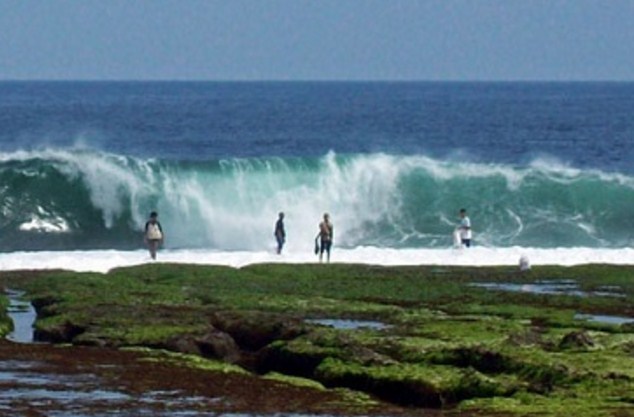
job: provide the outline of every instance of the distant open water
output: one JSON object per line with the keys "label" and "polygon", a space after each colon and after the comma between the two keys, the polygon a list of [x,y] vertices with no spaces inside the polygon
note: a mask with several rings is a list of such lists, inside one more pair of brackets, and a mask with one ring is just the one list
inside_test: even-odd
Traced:
{"label": "distant open water", "polygon": [[1,82],[0,91],[0,250],[18,255],[18,251],[135,250],[141,246],[140,233],[148,212],[156,208],[167,234],[167,250],[255,253],[268,253],[273,245],[273,227],[278,211],[285,211],[289,253],[309,254],[322,212],[330,212],[335,224],[336,248],[351,254],[369,248],[403,254],[407,251],[449,249],[459,207],[467,208],[472,219],[475,246],[493,251],[516,248],[536,249],[624,250],[632,245],[634,194],[634,83],[219,83]]}

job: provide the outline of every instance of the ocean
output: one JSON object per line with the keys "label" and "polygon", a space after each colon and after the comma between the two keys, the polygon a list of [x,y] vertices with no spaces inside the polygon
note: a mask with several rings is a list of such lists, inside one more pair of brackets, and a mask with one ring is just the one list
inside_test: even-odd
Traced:
{"label": "ocean", "polygon": [[[634,264],[632,231],[634,227],[634,83],[237,82],[0,82],[0,269],[60,268],[104,271],[113,267],[150,262],[141,237],[149,212],[156,210],[167,237],[158,261],[226,264],[239,266],[255,262],[316,262],[312,246],[322,214],[329,212],[336,230],[332,261],[386,264],[515,265],[523,254],[534,264],[573,264],[595,262]],[[473,226],[473,247],[465,250],[451,247],[460,207],[467,209]],[[281,256],[275,255],[274,225],[280,210],[286,214],[287,243]]]}

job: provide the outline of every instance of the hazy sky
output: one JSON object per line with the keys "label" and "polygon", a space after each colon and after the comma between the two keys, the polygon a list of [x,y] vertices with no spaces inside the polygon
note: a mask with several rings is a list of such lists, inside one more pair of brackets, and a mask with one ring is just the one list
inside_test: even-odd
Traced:
{"label": "hazy sky", "polygon": [[634,0],[0,0],[0,79],[106,79],[297,80],[634,80]]}

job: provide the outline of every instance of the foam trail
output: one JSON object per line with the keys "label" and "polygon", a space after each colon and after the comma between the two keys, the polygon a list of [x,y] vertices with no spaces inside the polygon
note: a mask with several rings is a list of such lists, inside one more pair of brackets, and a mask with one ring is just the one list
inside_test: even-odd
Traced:
{"label": "foam trail", "polygon": [[[520,257],[526,255],[532,265],[554,265],[569,266],[594,263],[621,265],[634,265],[634,249],[610,249],[566,248],[548,249],[515,247],[511,248],[489,248],[479,247],[468,249],[384,249],[372,247],[362,247],[353,249],[334,249],[332,263],[348,263],[391,266],[400,265],[477,266],[518,266]],[[143,250],[128,251],[106,250],[88,251],[32,252],[0,253],[0,270],[43,270],[62,269],[80,272],[106,272],[113,268],[130,266],[152,263],[147,252]],[[210,265],[220,265],[238,267],[260,263],[317,263],[317,259],[311,252],[287,252],[280,256],[271,251],[256,251],[164,250],[158,253],[159,262]]]}

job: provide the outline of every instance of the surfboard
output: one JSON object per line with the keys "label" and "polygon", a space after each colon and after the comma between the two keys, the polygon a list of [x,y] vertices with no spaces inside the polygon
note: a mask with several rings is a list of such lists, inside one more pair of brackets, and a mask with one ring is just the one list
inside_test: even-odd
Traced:
{"label": "surfboard", "polygon": [[457,229],[453,232],[453,242],[454,248],[460,248],[462,247],[462,243],[460,231],[461,230]]}

